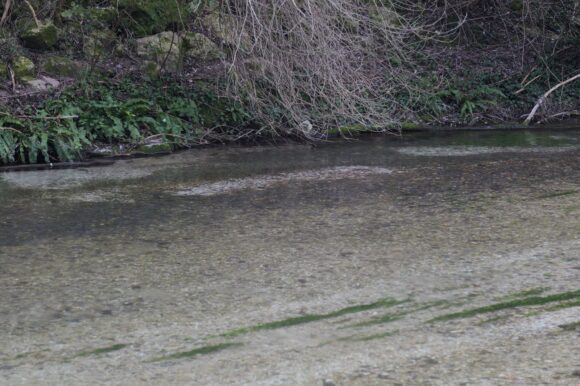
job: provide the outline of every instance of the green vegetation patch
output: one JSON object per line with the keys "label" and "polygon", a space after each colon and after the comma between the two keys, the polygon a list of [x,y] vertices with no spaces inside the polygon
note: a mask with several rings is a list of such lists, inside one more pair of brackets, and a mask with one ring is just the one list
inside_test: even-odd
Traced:
{"label": "green vegetation patch", "polygon": [[580,299],[569,302],[566,302],[549,307],[545,310],[550,312],[555,311],[567,308],[580,307]]}
{"label": "green vegetation patch", "polygon": [[403,318],[403,316],[407,313],[403,313],[399,314],[386,314],[380,317],[374,318],[368,321],[361,322],[350,326],[348,327],[362,327],[374,325],[383,324],[394,322],[399,320]]}
{"label": "green vegetation patch", "polygon": [[153,360],[153,362],[157,362],[162,361],[179,359],[192,358],[201,355],[205,355],[217,352],[222,351],[229,348],[241,346],[241,343],[221,343],[223,344],[211,345],[205,346],[188,351],[176,353],[174,354],[158,358]]}
{"label": "green vegetation patch", "polygon": [[129,345],[125,344],[116,344],[111,346],[100,348],[94,350],[83,352],[77,355],[79,357],[84,357],[88,356],[104,354],[120,350],[125,348]]}
{"label": "green vegetation patch", "polygon": [[324,320],[350,314],[362,312],[379,308],[391,307],[405,302],[390,298],[386,298],[372,303],[352,306],[337,310],[332,312],[321,314],[310,314],[267,323],[259,324],[254,326],[237,329],[226,332],[222,336],[232,337],[242,335],[247,333],[265,330],[272,330],[287,327]]}
{"label": "green vegetation patch", "polygon": [[512,293],[503,298],[503,300],[510,300],[528,297],[533,296],[540,295],[551,289],[548,287],[535,287],[537,288],[533,288],[526,290],[520,291]]}
{"label": "green vegetation patch", "polygon": [[579,191],[575,190],[566,190],[568,191],[563,191],[546,194],[539,197],[537,198],[542,199],[553,198],[565,196],[575,195],[579,193],[580,193]]}
{"label": "green vegetation patch", "polygon": [[567,331],[576,331],[580,330],[580,320],[579,322],[575,322],[561,325],[559,325],[559,327]]}
{"label": "green vegetation patch", "polygon": [[430,320],[430,322],[442,321],[456,319],[473,317],[482,314],[494,312],[506,309],[510,309],[514,308],[532,306],[542,305],[554,302],[558,302],[571,300],[580,299],[580,290],[567,292],[546,296],[535,296],[504,302],[497,303],[482,307],[466,310],[437,317]]}
{"label": "green vegetation patch", "polygon": [[[207,142],[204,137],[210,127],[215,135],[223,139],[239,134],[240,128],[250,126],[250,115],[237,102],[217,96],[211,88],[202,84],[186,85],[173,81],[154,80],[145,83],[129,78],[121,80],[92,78],[69,87],[55,98],[48,98],[37,105],[26,105],[21,113],[16,114],[0,109],[0,164],[43,163],[79,160],[92,144],[122,144],[129,149],[148,144],[152,141],[166,147],[187,147],[194,144]],[[207,119],[207,110],[213,111],[211,120]]]}
{"label": "green vegetation patch", "polygon": [[350,336],[342,338],[337,339],[337,341],[342,342],[364,342],[381,339],[392,336],[398,333],[398,330],[395,331],[380,333],[369,335],[362,336],[358,335]]}

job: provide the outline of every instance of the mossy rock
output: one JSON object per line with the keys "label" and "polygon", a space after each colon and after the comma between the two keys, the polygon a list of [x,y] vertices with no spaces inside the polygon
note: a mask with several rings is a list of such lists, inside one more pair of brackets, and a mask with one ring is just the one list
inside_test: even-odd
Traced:
{"label": "mossy rock", "polygon": [[24,46],[28,48],[42,50],[48,50],[56,45],[58,38],[58,30],[51,21],[37,26],[27,29],[19,36]]}
{"label": "mossy rock", "polygon": [[137,38],[139,38],[154,34],[170,29],[174,29],[179,30],[188,19],[190,12],[188,5],[184,0],[163,1],[159,0],[120,0],[118,3],[119,17],[119,24],[130,34]]}
{"label": "mossy rock", "polygon": [[183,36],[183,49],[188,57],[195,60],[206,61],[210,61],[220,59],[224,57],[224,53],[220,49],[214,42],[204,35],[200,33],[186,32]]}
{"label": "mossy rock", "polygon": [[32,60],[28,58],[23,56],[18,56],[12,64],[12,69],[13,67],[15,77],[20,80],[26,81],[33,80],[35,73],[35,66]]}
{"label": "mossy rock", "polygon": [[43,72],[51,75],[67,77],[76,77],[82,69],[82,65],[69,58],[62,56],[50,56],[45,59],[42,68]]}
{"label": "mossy rock", "polygon": [[109,51],[116,39],[116,35],[111,31],[107,29],[101,29],[103,30],[94,31],[88,36],[85,39],[83,43],[83,51],[87,57],[102,57]]}
{"label": "mossy rock", "polygon": [[212,36],[221,41],[221,43],[231,46],[237,46],[239,43],[243,49],[251,47],[251,40],[249,36],[244,33],[240,40],[236,26],[237,22],[235,16],[215,12],[208,15],[201,20],[202,27]]}
{"label": "mossy rock", "polygon": [[60,15],[63,20],[67,22],[82,22],[86,24],[86,20],[98,22],[102,25],[112,25],[117,20],[118,16],[117,8],[113,6],[103,7],[87,7],[76,4],[71,7],[63,11]]}
{"label": "mossy rock", "polygon": [[167,70],[175,72],[181,69],[182,63],[182,39],[177,33],[166,31],[158,34],[141,38],[136,40],[137,48],[137,55],[142,58],[155,63],[160,66],[164,65]]}
{"label": "mossy rock", "polygon": [[[30,59],[26,57],[22,56],[17,56],[13,61],[11,65],[12,69],[13,69],[15,78],[22,81],[29,81],[34,79],[35,71],[35,66],[34,62]],[[10,75],[7,63],[0,63],[0,79],[8,79]]]}

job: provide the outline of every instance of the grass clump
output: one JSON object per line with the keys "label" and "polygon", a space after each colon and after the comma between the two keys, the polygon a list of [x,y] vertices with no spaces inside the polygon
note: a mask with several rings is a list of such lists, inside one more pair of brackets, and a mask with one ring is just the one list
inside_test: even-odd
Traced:
{"label": "grass clump", "polygon": [[357,313],[380,308],[391,307],[403,303],[402,301],[390,298],[386,298],[372,303],[357,305],[344,308],[332,312],[321,314],[310,314],[286,319],[233,330],[226,332],[222,336],[232,337],[242,335],[247,333],[265,330],[271,330],[303,324],[313,322],[329,319],[355,313]]}
{"label": "grass clump", "polygon": [[192,358],[201,355],[205,355],[221,351],[230,348],[240,346],[243,344],[239,343],[220,343],[222,344],[204,346],[202,347],[187,351],[173,354],[155,359],[152,361],[155,362],[178,359]]}
{"label": "grass clump", "polygon": [[482,314],[494,312],[507,309],[522,307],[542,305],[554,302],[558,302],[571,300],[580,299],[580,290],[567,292],[546,296],[535,296],[504,302],[497,303],[482,307],[466,310],[437,317],[430,320],[430,322],[443,321],[464,318],[468,318]]}

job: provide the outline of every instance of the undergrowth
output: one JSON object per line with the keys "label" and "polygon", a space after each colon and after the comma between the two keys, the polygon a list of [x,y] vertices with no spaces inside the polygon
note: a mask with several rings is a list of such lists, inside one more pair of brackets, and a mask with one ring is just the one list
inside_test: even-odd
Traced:
{"label": "undergrowth", "polygon": [[249,133],[255,125],[249,114],[241,105],[217,96],[209,87],[201,83],[190,86],[185,86],[175,81],[159,80],[145,82],[128,79],[122,81],[89,79],[68,88],[56,98],[46,99],[37,105],[31,105],[21,108],[0,110],[0,164],[53,162],[79,160],[89,146],[97,144],[123,144],[135,146],[152,142],[170,144],[175,147],[185,147],[195,144],[238,139],[240,132]]}

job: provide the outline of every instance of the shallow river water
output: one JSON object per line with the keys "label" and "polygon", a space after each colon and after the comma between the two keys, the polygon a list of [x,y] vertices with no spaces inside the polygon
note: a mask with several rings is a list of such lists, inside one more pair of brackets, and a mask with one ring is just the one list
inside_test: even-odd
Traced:
{"label": "shallow river water", "polygon": [[417,385],[578,384],[580,377],[580,130],[544,131],[418,133],[401,138],[376,137],[309,145],[209,148],[178,153],[165,157],[117,161],[113,166],[0,174],[0,384],[13,385],[372,385]]}

